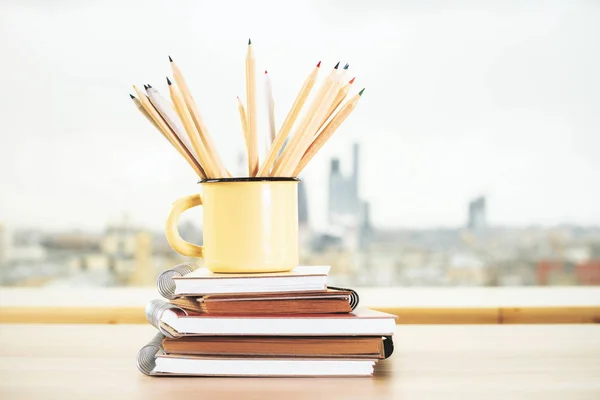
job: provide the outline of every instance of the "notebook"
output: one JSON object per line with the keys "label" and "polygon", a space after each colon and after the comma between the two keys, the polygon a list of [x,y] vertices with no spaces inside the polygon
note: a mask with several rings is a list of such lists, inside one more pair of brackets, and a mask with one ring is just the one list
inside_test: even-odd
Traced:
{"label": "notebook", "polygon": [[371,376],[377,360],[367,359],[351,359],[339,358],[335,359],[295,358],[280,359],[252,357],[236,358],[210,357],[201,357],[165,354],[162,344],[164,337],[160,332],[145,346],[137,354],[137,365],[140,372],[152,376],[258,376],[281,377],[322,376]]}
{"label": "notebook", "polygon": [[395,320],[397,316],[364,308],[356,308],[352,313],[342,314],[300,314],[278,315],[216,315],[196,313],[184,310],[176,305],[160,300],[152,300],[146,308],[146,315],[149,322],[164,334],[171,337],[192,336],[251,336],[350,336],[354,335],[371,336],[391,336],[395,330]]}
{"label": "notebook", "polygon": [[199,267],[190,263],[185,263],[165,272],[159,276],[157,284],[160,292],[164,297],[169,298],[185,295],[198,295],[236,293],[294,292],[311,291],[322,291],[326,289],[327,276],[330,268],[329,266],[299,266],[288,272],[274,273],[234,274],[220,274],[214,273],[204,267]]}
{"label": "notebook", "polygon": [[358,295],[355,291],[348,289],[335,290],[331,289],[326,291],[310,292],[278,293],[230,294],[211,295],[196,297],[183,297],[171,299],[172,303],[186,310],[200,313],[213,314],[302,314],[311,313],[316,314],[347,313],[352,311],[358,304]]}
{"label": "notebook", "polygon": [[165,338],[162,342],[163,351],[167,354],[232,357],[239,356],[270,357],[354,358],[383,359],[389,357],[393,351],[392,337],[356,336],[332,337],[303,337],[285,336],[279,337],[257,336],[192,336],[175,339]]}

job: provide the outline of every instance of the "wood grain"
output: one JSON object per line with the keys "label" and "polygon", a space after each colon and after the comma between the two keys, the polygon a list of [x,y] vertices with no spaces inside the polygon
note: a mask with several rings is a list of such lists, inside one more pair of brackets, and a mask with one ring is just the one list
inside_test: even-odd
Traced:
{"label": "wood grain", "polygon": [[573,324],[586,323],[600,323],[600,307],[514,307],[510,308],[500,308],[501,319],[500,323],[509,324],[529,323],[554,324],[565,324],[569,323]]}
{"label": "wood grain", "polygon": [[443,325],[399,326],[394,337],[395,351],[391,358],[378,364],[374,378],[243,378],[153,378],[142,375],[135,367],[135,353],[154,335],[155,330],[147,325],[0,325],[0,398],[37,399],[190,399],[311,399],[404,399],[589,399],[600,398],[600,325]]}
{"label": "wood grain", "polygon": [[[486,308],[421,308],[374,307],[374,309],[399,316],[396,323],[401,325],[414,324],[533,324],[542,323],[563,324],[600,323],[600,307],[525,307],[503,308],[490,307]],[[10,306],[0,308],[0,323],[48,323],[83,324],[145,324],[144,307],[26,307]]]}

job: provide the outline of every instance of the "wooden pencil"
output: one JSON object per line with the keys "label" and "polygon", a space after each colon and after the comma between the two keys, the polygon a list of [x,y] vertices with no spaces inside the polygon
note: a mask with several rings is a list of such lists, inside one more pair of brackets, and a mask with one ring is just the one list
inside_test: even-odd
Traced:
{"label": "wooden pencil", "polygon": [[166,99],[155,89],[151,85],[146,86],[146,93],[151,103],[171,129],[177,136],[187,149],[195,158],[198,162],[198,157],[194,150],[191,142],[172,104]]}
{"label": "wooden pencil", "polygon": [[249,161],[251,166],[251,170],[249,176],[253,177],[257,175],[259,167],[258,150],[257,125],[256,75],[255,70],[255,59],[251,41],[249,38],[247,49],[246,62],[246,96],[247,118],[247,124],[249,148]]}
{"label": "wooden pencil", "polygon": [[238,105],[238,110],[240,115],[240,119],[245,142],[246,146],[246,150],[248,165],[248,173],[250,177],[252,166],[250,162],[249,153],[249,146],[247,126],[247,119],[245,109],[239,97],[237,97]]}
{"label": "wooden pencil", "polygon": [[169,57],[170,65],[173,73],[173,77],[176,83],[185,105],[191,117],[204,148],[206,148],[211,164],[215,167],[217,177],[229,177],[231,176],[225,167],[206,126],[198,110],[197,106],[185,79],[180,69],[170,56]]}
{"label": "wooden pencil", "polygon": [[[313,129],[311,125],[315,125],[315,119],[319,125],[330,105],[333,101],[333,95],[337,93],[338,87],[336,84],[336,77],[338,70],[339,62],[323,83],[305,115],[301,123],[297,128],[291,138],[284,151],[277,161],[270,176],[286,176],[287,171],[292,172],[299,161],[304,152],[302,148],[306,149],[310,143],[306,143],[307,140],[305,132],[309,130],[315,130],[318,126]],[[335,88],[335,92],[331,91]]]}
{"label": "wooden pencil", "polygon": [[291,153],[287,163],[281,171],[282,176],[291,176],[299,163],[302,157],[312,142],[316,133],[321,125],[321,121],[325,119],[327,112],[340,88],[341,82],[337,79],[335,79],[325,94],[321,103],[316,112],[314,117],[300,137],[297,148]]}
{"label": "wooden pencil", "polygon": [[[268,117],[268,128],[267,145],[266,149],[268,150],[275,139],[276,133],[275,121],[274,110],[274,100],[273,96],[272,83],[269,75],[267,70],[265,70],[265,80],[267,109]],[[266,151],[265,154],[266,157]]]}
{"label": "wooden pencil", "polygon": [[353,78],[340,89],[333,103],[329,109],[326,118],[322,121],[320,126],[315,135],[321,130],[323,126],[331,117],[335,111],[345,99],[350,91],[351,87],[355,80],[355,78]]}
{"label": "wooden pencil", "polygon": [[316,81],[320,67],[320,60],[316,66],[306,79],[297,96],[274,140],[269,151],[258,172],[258,176],[263,177],[269,176],[272,167],[287,139],[289,134],[313,87]]}
{"label": "wooden pencil", "polygon": [[333,134],[351,113],[357,105],[365,89],[364,88],[351,99],[347,101],[343,107],[336,113],[332,119],[316,137],[302,157],[299,163],[296,167],[292,175],[292,176],[296,177],[312,159],[316,153],[320,150]]}
{"label": "wooden pencil", "polygon": [[137,88],[134,84],[133,87],[138,96],[137,100],[134,96],[130,95],[135,104],[145,117],[151,119],[153,123],[163,135],[188,163],[201,179],[206,179],[206,173],[202,167],[190,152],[186,149],[185,145],[181,142],[175,134],[152,105],[147,97],[137,89]]}
{"label": "wooden pencil", "polygon": [[176,111],[179,116],[196,152],[199,157],[201,165],[209,178],[217,178],[222,177],[217,168],[213,163],[207,149],[200,139],[200,136],[197,130],[190,113],[186,106],[181,94],[177,90],[168,78],[167,79],[170,95]]}
{"label": "wooden pencil", "polygon": [[166,138],[170,141],[167,136],[166,136],[158,125],[150,115],[145,109],[138,98],[130,94],[130,97],[134,103],[136,107],[140,112],[148,121],[152,123],[155,128]]}

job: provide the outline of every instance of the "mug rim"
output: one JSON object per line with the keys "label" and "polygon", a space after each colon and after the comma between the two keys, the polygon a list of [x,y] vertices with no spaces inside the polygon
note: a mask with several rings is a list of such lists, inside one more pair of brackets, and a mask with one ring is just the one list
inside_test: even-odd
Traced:
{"label": "mug rim", "polygon": [[201,184],[204,183],[234,182],[299,182],[300,180],[299,178],[291,177],[233,177],[229,178],[208,178],[197,182]]}

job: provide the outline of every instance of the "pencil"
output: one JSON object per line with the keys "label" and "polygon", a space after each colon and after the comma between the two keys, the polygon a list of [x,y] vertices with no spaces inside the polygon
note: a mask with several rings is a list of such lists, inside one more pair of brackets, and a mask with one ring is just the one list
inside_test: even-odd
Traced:
{"label": "pencil", "polygon": [[138,108],[146,118],[150,118],[155,126],[156,126],[163,135],[188,163],[201,179],[206,179],[206,174],[204,170],[194,157],[172,131],[160,115],[154,108],[147,97],[139,91],[134,84],[133,87],[138,96],[138,99],[131,95],[130,96]]}
{"label": "pencil", "polygon": [[322,84],[306,114],[292,136],[284,151],[277,161],[270,176],[286,176],[285,172],[290,169],[289,165],[294,164],[291,160],[296,160],[296,165],[303,153],[298,155],[302,146],[306,145],[305,133],[312,124],[313,120],[318,119],[319,123],[324,116],[316,115],[325,113],[318,110],[325,108],[325,111],[329,109],[330,103],[325,103],[325,100],[333,101],[333,98],[328,99],[336,81],[336,75],[338,71],[339,61],[329,75]]}
{"label": "pencil", "polygon": [[345,104],[335,115],[332,119],[318,135],[311,144],[300,160],[293,173],[292,176],[298,176],[307,164],[311,161],[314,156],[324,145],[355,108],[365,89],[363,88],[360,92],[347,102]]}
{"label": "pencil", "polygon": [[319,128],[315,134],[319,132],[323,126],[331,117],[335,111],[346,98],[350,90],[351,86],[354,82],[356,78],[352,78],[351,80],[340,89],[333,103],[329,109],[326,117],[321,123]]}
{"label": "pencil", "polygon": [[200,139],[200,136],[197,130],[190,113],[186,106],[182,96],[172,84],[167,76],[167,81],[171,98],[175,107],[176,112],[179,116],[188,135],[191,140],[193,147],[199,157],[202,166],[206,173],[207,177],[212,178],[217,177],[221,177],[219,171],[213,163],[208,153],[208,149],[204,145]]}
{"label": "pencil", "polygon": [[239,111],[242,128],[244,139],[246,146],[248,165],[248,173],[250,177],[252,167],[249,156],[249,145],[247,127],[247,119],[245,109],[239,97],[237,97],[238,103],[238,111]]}
{"label": "pencil", "polygon": [[206,126],[199,112],[195,101],[180,69],[170,56],[169,57],[170,65],[173,73],[173,77],[176,83],[182,98],[195,126],[197,134],[199,136],[203,146],[207,151],[210,162],[213,164],[218,177],[229,177],[231,176],[225,167]]}
{"label": "pencil", "polygon": [[257,115],[256,92],[255,59],[253,50],[250,38],[248,42],[246,61],[246,96],[248,140],[249,144],[248,148],[249,152],[249,161],[251,168],[249,176],[253,177],[257,175],[259,166],[258,153],[257,130]]}
{"label": "pencil", "polygon": [[152,123],[157,130],[164,136],[168,139],[162,131],[161,129],[144,108],[139,99],[131,94],[130,93],[130,97],[134,103],[136,107],[148,121]]}
{"label": "pencil", "polygon": [[167,100],[155,89],[151,85],[146,86],[146,93],[151,103],[171,129],[194,157],[198,162],[198,157],[194,150],[190,140],[182,124],[171,103]]}
{"label": "pencil", "polygon": [[279,155],[281,150],[288,139],[288,136],[313,87],[316,81],[321,62],[319,61],[313,71],[309,74],[300,90],[281,127],[275,138],[269,151],[259,170],[258,176],[262,177],[269,176],[273,164]]}
{"label": "pencil", "polygon": [[266,97],[268,114],[269,130],[268,140],[268,144],[267,151],[275,139],[276,133],[275,121],[274,110],[274,100],[273,96],[272,83],[269,75],[267,70],[265,70],[265,75]]}
{"label": "pencil", "polygon": [[291,176],[291,175],[299,163],[302,157],[312,142],[316,133],[321,125],[321,121],[325,119],[328,110],[335,98],[339,90],[341,83],[339,79],[334,79],[330,86],[325,93],[314,117],[307,127],[302,133],[296,149],[291,153],[287,163],[281,171],[282,176]]}

